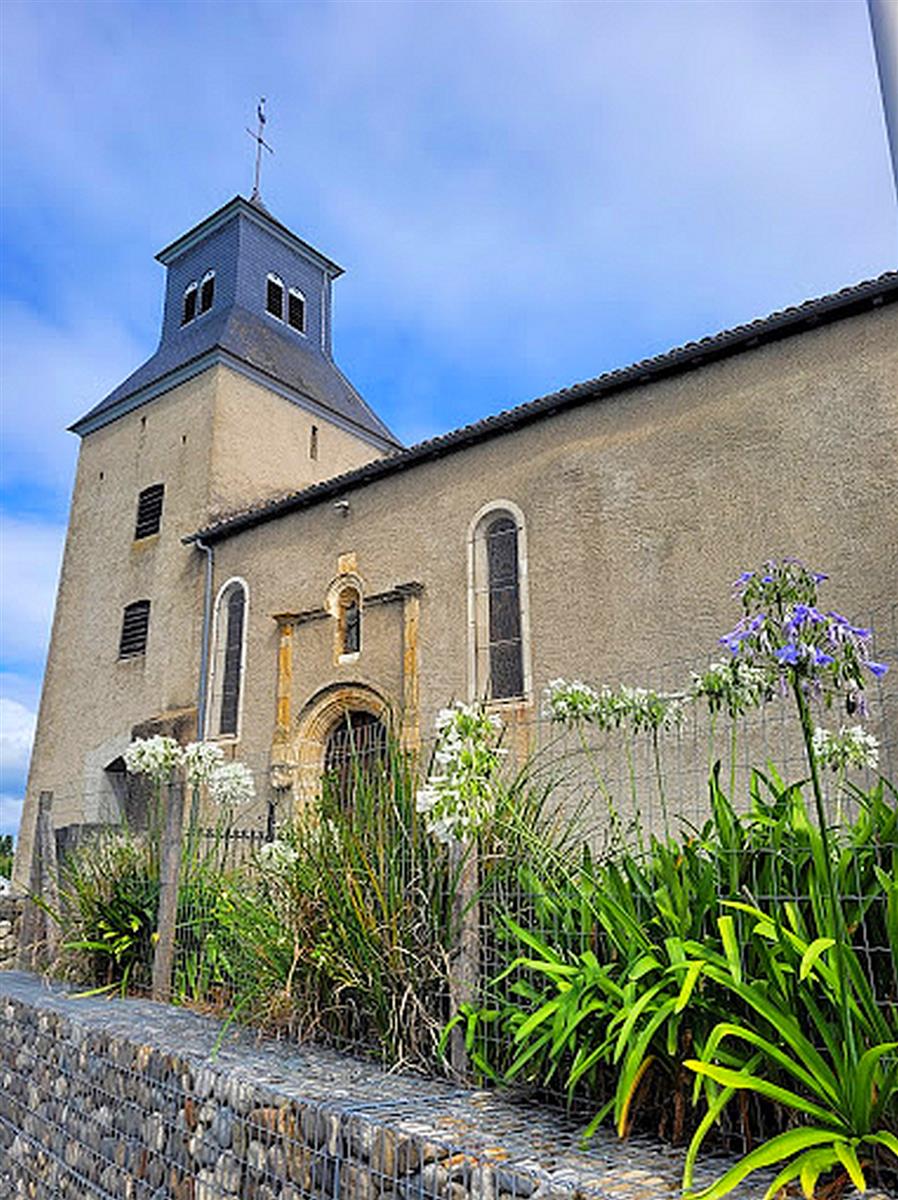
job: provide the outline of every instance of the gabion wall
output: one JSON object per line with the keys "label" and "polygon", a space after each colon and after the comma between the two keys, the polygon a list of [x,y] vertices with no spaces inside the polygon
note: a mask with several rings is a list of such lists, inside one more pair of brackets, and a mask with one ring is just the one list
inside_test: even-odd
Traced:
{"label": "gabion wall", "polygon": [[[386,1073],[374,1064],[325,1049],[259,1041],[255,1035],[184,1010],[145,1001],[73,996],[23,972],[0,972],[0,1200],[301,1200],[669,1200],[680,1195],[682,1153],[636,1137],[624,1142],[602,1132],[584,1149],[581,1140],[583,1121],[492,1093],[456,1088],[451,1083]],[[730,1200],[757,1200],[765,1185],[754,1176]],[[708,1160],[695,1183],[708,1183],[726,1164]]]}

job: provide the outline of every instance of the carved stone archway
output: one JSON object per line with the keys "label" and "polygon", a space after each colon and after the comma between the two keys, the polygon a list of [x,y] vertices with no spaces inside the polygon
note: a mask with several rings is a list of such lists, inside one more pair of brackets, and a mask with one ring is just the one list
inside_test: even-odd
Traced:
{"label": "carved stone archway", "polygon": [[364,683],[332,684],[319,691],[306,703],[298,717],[293,738],[293,761],[297,764],[296,781],[296,800],[300,807],[319,796],[328,740],[333,732],[346,717],[347,713],[366,713],[378,719],[390,731],[392,724],[392,715],[389,703],[379,692]]}

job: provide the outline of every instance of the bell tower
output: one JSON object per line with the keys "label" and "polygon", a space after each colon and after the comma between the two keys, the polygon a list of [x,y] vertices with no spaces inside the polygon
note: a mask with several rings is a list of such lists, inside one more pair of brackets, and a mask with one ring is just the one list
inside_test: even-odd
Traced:
{"label": "bell tower", "polygon": [[237,196],[158,252],[167,274],[159,346],[147,361],[71,426],[81,446],[17,855],[16,882],[27,882],[38,795],[53,793],[53,825],[78,827],[116,820],[122,813],[120,755],[134,734],[169,733],[184,740],[196,736],[204,601],[203,557],[181,539],[219,515],[319,482],[399,449],[401,445],[337,367],[331,354],[332,287],[342,269],[273,217],[259,200]]}

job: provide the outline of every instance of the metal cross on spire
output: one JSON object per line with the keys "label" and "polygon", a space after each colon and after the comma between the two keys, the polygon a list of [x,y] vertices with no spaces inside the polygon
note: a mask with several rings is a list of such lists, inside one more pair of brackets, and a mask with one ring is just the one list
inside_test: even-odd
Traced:
{"label": "metal cross on spire", "polygon": [[265,98],[261,97],[257,109],[258,126],[255,133],[247,127],[246,131],[256,142],[254,184],[250,200],[261,204],[260,180],[261,172],[262,148],[273,154],[273,149],[264,139],[262,135],[266,121],[264,110]]}

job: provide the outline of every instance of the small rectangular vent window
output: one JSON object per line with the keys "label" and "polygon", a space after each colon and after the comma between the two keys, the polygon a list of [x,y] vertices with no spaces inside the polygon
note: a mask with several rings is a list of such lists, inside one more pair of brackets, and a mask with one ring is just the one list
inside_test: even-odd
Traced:
{"label": "small rectangular vent window", "polygon": [[135,540],[147,537],[159,532],[163,507],[164,491],[164,484],[154,484],[139,492],[135,534]]}
{"label": "small rectangular vent window", "polygon": [[119,647],[119,658],[134,657],[145,653],[147,643],[150,609],[150,600],[139,600],[124,607]]}

